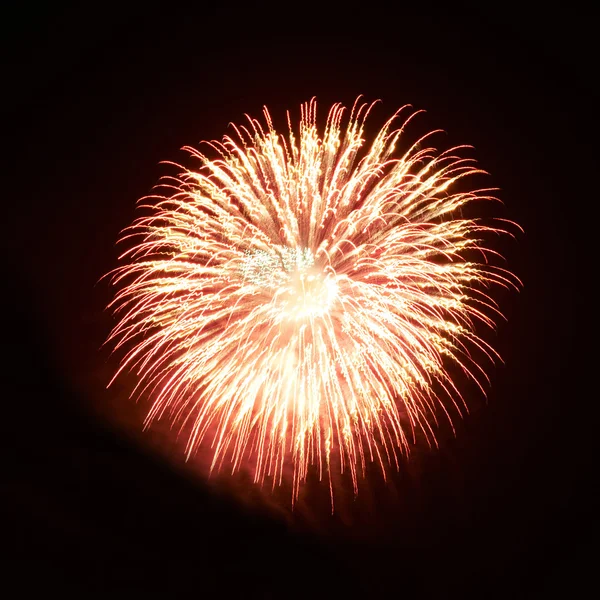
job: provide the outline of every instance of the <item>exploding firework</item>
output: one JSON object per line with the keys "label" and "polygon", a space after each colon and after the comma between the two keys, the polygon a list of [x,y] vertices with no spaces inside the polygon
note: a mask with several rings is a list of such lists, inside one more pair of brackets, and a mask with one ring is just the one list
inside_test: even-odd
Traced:
{"label": "exploding firework", "polygon": [[332,469],[350,472],[355,491],[368,463],[397,466],[418,435],[435,445],[435,415],[464,411],[464,401],[448,370],[453,364],[481,387],[487,377],[480,359],[494,361],[498,356],[476,333],[477,323],[492,327],[499,312],[489,294],[492,286],[517,287],[518,279],[489,261],[495,254],[484,242],[488,233],[507,233],[507,221],[494,221],[494,226],[463,216],[463,208],[474,201],[493,200],[490,189],[463,190],[458,181],[481,172],[470,158],[461,158],[463,146],[440,153],[427,145],[432,132],[397,153],[412,113],[395,127],[407,107],[395,113],[367,145],[364,124],[374,104],[356,103],[346,119],[344,106],[333,105],[324,128],[318,128],[315,100],[301,106],[301,119],[296,130],[288,113],[288,136],[279,135],[266,108],[263,123],[248,117],[248,126],[234,127],[235,135],[208,144],[207,154],[187,148],[199,165],[162,185],[167,194],[150,197],[149,214],[138,219],[122,236],[136,241],[120,256],[124,263],[111,274],[119,290],[111,306],[120,318],[109,339],[126,351],[115,377],[125,370],[135,370],[139,379],[133,394],[152,398],[146,425],[166,415],[187,432],[187,458],[203,444],[212,447],[212,470],[228,464],[233,471],[245,465],[253,469],[255,482],[280,485],[290,465],[293,503],[312,464],[331,486]]}

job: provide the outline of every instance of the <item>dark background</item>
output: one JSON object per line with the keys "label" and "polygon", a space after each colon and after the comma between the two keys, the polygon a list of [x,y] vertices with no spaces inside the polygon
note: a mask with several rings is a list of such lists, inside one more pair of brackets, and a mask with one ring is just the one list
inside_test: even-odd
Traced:
{"label": "dark background", "polygon": [[[593,289],[596,271],[584,268],[597,196],[595,50],[591,15],[572,4],[561,12],[502,2],[501,6],[363,3],[355,8],[345,3],[204,6],[200,1],[194,8],[148,3],[142,8],[106,4],[35,7],[21,3],[3,9],[4,202],[3,213],[5,379],[2,420],[5,467],[2,478],[8,571],[23,585],[92,596],[114,591],[171,595],[215,593],[222,597],[401,597],[537,597],[556,592],[577,598],[592,577],[592,438],[587,425],[597,390],[594,371],[586,366],[592,331],[581,297]],[[504,249],[511,269],[526,283],[522,292],[501,299],[509,320],[491,340],[507,363],[495,370],[487,405],[474,399],[472,415],[459,423],[457,437],[443,435],[439,453],[422,453],[385,487],[375,476],[357,498],[331,517],[320,485],[308,483],[310,495],[295,514],[262,506],[244,482],[231,489],[202,483],[154,433],[137,434],[145,409],[126,400],[127,383],[104,389],[116,363],[99,349],[113,322],[105,307],[111,290],[98,279],[116,265],[118,232],[133,219],[135,204],[168,170],[160,160],[184,160],[179,147],[223,136],[230,121],[240,122],[245,112],[258,116],[265,103],[276,118],[315,95],[323,109],[336,100],[351,104],[359,93],[384,100],[377,113],[385,117],[406,102],[427,110],[425,128],[444,128],[448,144],[473,143],[479,164],[491,173],[505,207],[501,214],[520,223],[527,233]]]}

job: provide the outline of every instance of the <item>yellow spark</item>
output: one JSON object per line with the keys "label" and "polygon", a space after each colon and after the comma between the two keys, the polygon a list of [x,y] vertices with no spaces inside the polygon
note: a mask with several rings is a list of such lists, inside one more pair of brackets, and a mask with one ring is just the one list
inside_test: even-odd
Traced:
{"label": "yellow spark", "polygon": [[395,113],[365,150],[364,123],[374,104],[355,104],[344,127],[342,104],[332,106],[323,132],[318,129],[315,99],[303,105],[297,134],[288,112],[288,139],[277,133],[265,107],[265,125],[249,117],[249,126],[234,127],[237,136],[208,144],[211,157],[187,147],[200,166],[169,181],[169,195],[152,197],[150,216],[138,218],[122,237],[138,241],[120,256],[125,263],[113,272],[113,282],[120,288],[111,306],[121,318],[108,339],[127,350],[115,377],[125,370],[135,370],[140,380],[133,393],[153,399],[146,425],[165,414],[191,429],[186,450],[188,459],[201,443],[212,445],[214,469],[228,461],[234,470],[253,464],[255,482],[281,484],[287,463],[292,467],[293,503],[312,463],[329,478],[332,500],[331,465],[350,471],[356,494],[359,475],[369,462],[396,464],[419,430],[435,445],[433,425],[437,405],[450,418],[445,399],[461,411],[462,399],[446,369],[452,361],[479,384],[486,372],[470,355],[473,348],[494,360],[497,355],[474,331],[477,322],[493,327],[498,310],[486,290],[493,285],[516,287],[519,282],[512,274],[488,263],[495,253],[484,244],[486,233],[507,233],[506,225],[492,227],[460,215],[465,204],[491,199],[490,190],[453,191],[458,180],[483,172],[458,154],[460,147],[441,153],[428,146],[429,133],[396,157],[396,150],[404,141],[404,126],[392,128],[407,107]]}

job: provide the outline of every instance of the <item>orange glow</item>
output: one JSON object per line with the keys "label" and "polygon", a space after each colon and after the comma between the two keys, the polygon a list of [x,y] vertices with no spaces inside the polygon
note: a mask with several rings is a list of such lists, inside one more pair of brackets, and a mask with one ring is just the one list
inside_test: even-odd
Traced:
{"label": "orange glow", "polygon": [[323,131],[316,124],[316,101],[303,104],[300,125],[295,130],[288,112],[288,137],[278,134],[266,109],[263,123],[249,118],[247,126],[235,127],[235,136],[207,144],[209,156],[187,147],[199,166],[167,181],[167,195],[150,197],[150,216],[140,217],[122,236],[136,241],[121,257],[123,263],[112,275],[119,292],[111,305],[120,319],[109,339],[126,351],[117,374],[132,369],[139,376],[134,395],[152,398],[146,424],[165,416],[189,430],[188,459],[201,443],[212,446],[214,470],[228,464],[232,471],[252,464],[255,482],[282,483],[285,465],[291,466],[294,503],[311,464],[331,483],[331,468],[350,470],[356,494],[359,476],[369,462],[396,465],[420,431],[434,445],[435,412],[440,408],[449,420],[452,404],[460,415],[464,403],[446,368],[452,362],[483,389],[486,373],[470,353],[496,360],[497,354],[474,332],[477,322],[493,327],[498,308],[488,294],[493,285],[516,288],[519,282],[512,274],[488,262],[495,254],[483,241],[489,233],[507,233],[505,220],[493,227],[461,216],[461,209],[471,202],[493,200],[490,190],[455,191],[457,181],[481,172],[471,159],[461,158],[462,147],[440,153],[428,146],[431,133],[406,146],[403,128],[416,112],[394,127],[407,107],[398,111],[369,143],[364,138],[364,122],[374,105],[356,103],[347,119],[342,105],[333,105]]}

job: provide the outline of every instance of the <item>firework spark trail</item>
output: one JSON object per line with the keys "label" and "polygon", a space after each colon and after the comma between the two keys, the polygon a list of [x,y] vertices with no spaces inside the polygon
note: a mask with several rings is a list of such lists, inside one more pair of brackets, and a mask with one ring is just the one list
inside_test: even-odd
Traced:
{"label": "firework spark trail", "polygon": [[464,403],[445,366],[453,362],[481,387],[486,371],[470,356],[474,350],[493,361],[498,355],[474,333],[477,321],[492,327],[499,310],[488,294],[489,286],[517,287],[518,279],[487,261],[495,254],[484,242],[487,233],[507,233],[506,221],[492,227],[475,220],[457,217],[465,205],[478,200],[493,200],[491,190],[455,191],[457,180],[482,172],[456,148],[440,153],[428,146],[429,133],[394,158],[411,113],[400,128],[392,129],[406,107],[392,116],[364,151],[364,123],[374,104],[355,104],[344,128],[344,106],[333,105],[321,136],[317,126],[315,101],[304,104],[297,134],[288,113],[288,139],[277,133],[266,108],[264,124],[248,117],[249,126],[234,127],[235,136],[208,144],[212,159],[193,148],[187,148],[201,166],[169,180],[169,196],[152,196],[151,215],[140,218],[122,236],[138,241],[120,257],[124,262],[112,275],[119,290],[111,306],[120,318],[109,339],[127,352],[118,371],[135,370],[139,381],[133,393],[153,398],[146,425],[165,415],[191,429],[186,450],[188,459],[201,443],[210,443],[213,450],[212,470],[229,461],[233,471],[252,462],[256,483],[271,477],[273,486],[282,483],[286,463],[292,465],[293,502],[312,463],[331,480],[332,462],[351,473],[355,491],[367,462],[396,465],[419,431],[433,444],[435,413],[440,407],[450,420],[446,399],[461,413]]}

